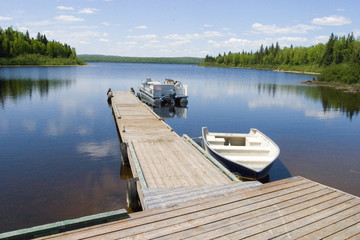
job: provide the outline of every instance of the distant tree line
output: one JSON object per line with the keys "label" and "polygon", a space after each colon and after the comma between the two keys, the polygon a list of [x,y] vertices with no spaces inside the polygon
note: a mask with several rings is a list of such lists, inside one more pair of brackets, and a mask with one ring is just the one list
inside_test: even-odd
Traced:
{"label": "distant tree line", "polygon": [[281,48],[278,43],[265,47],[261,45],[259,50],[255,52],[249,52],[243,51],[240,53],[232,53],[232,52],[221,54],[215,57],[207,55],[204,62],[203,66],[235,67],[269,69],[292,70],[297,71],[316,72],[321,73],[317,80],[324,81],[340,82],[348,84],[360,83],[360,39],[356,39],[352,33],[347,36],[339,37],[331,34],[326,44],[321,43],[308,47],[293,47],[293,46]]}
{"label": "distant tree line", "polygon": [[99,55],[79,55],[78,57],[84,61],[87,62],[109,62],[130,63],[151,63],[172,64],[199,64],[204,62],[204,58],[188,57],[129,57],[119,56]]}
{"label": "distant tree line", "polygon": [[[37,65],[38,63],[43,64],[55,64],[60,63],[61,65],[66,64],[84,64],[81,60],[77,58],[75,48],[71,48],[69,45],[54,41],[48,41],[45,35],[38,33],[36,39],[30,38],[28,30],[25,34],[15,30],[11,27],[4,29],[0,28],[0,65],[13,64],[30,64]],[[56,58],[58,61],[51,60]]]}

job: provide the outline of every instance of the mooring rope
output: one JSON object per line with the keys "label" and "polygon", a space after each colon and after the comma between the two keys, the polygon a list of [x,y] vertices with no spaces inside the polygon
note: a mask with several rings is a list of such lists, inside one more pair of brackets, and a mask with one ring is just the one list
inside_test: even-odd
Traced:
{"label": "mooring rope", "polygon": [[237,175],[233,173],[237,178],[242,179],[249,180],[253,181],[257,179],[249,177],[248,177]]}
{"label": "mooring rope", "polygon": [[203,139],[203,137],[201,136],[199,137],[188,138],[187,141],[189,141],[195,139]]}

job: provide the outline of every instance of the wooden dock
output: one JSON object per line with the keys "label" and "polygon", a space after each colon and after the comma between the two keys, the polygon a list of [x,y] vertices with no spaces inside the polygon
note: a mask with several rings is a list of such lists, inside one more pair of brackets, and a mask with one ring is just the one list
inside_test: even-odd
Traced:
{"label": "wooden dock", "polygon": [[[235,176],[210,156],[207,157],[199,151],[187,140],[179,136],[158,116],[146,105],[141,102],[135,95],[130,92],[113,92],[112,105],[114,116],[123,146],[126,145],[126,154],[129,161],[133,176],[136,180],[136,189],[140,199],[143,210],[159,205],[154,205],[152,200],[148,200],[152,195],[167,192],[179,192],[183,188],[193,187],[192,191],[197,192],[196,187],[199,187],[199,191],[205,186],[213,186],[231,184],[238,180]],[[185,199],[186,192],[182,198],[178,193],[177,199]],[[164,202],[163,205],[170,205]]]}
{"label": "wooden dock", "polygon": [[182,203],[170,208],[161,208],[130,214],[128,219],[118,221],[47,237],[42,239],[186,239],[297,239],[360,239],[360,198],[309,180],[301,177],[291,178],[252,187],[225,194]]}

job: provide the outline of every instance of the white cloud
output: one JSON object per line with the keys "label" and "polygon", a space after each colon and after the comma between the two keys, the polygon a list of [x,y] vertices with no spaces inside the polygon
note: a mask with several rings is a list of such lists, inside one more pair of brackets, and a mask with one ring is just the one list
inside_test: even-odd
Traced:
{"label": "white cloud", "polygon": [[79,13],[86,14],[93,14],[99,11],[99,9],[93,8],[84,8],[80,10],[79,9]]}
{"label": "white cloud", "polygon": [[164,38],[170,40],[174,40],[185,43],[186,42],[190,42],[190,40],[197,40],[207,38],[220,37],[224,35],[219,32],[213,31],[206,31],[200,34],[198,33],[179,35],[180,34],[171,34],[164,36]]}
{"label": "white cloud", "polygon": [[9,17],[0,16],[0,21],[4,21],[11,20],[13,19],[10,17]]}
{"label": "white cloud", "polygon": [[105,26],[109,26],[111,25],[107,22],[105,21],[101,23]]}
{"label": "white cloud", "polygon": [[224,43],[228,45],[239,44],[243,45],[245,44],[249,44],[253,41],[247,39],[231,38],[230,39],[224,42]]}
{"label": "white cloud", "polygon": [[127,38],[139,40],[149,40],[156,39],[158,36],[155,34],[147,34],[143,35],[129,35],[125,37]]}
{"label": "white cloud", "polygon": [[202,36],[202,37],[206,38],[219,37],[223,36],[224,35],[219,32],[213,31],[207,31],[203,33]]}
{"label": "white cloud", "polygon": [[79,18],[71,15],[58,15],[60,16],[56,16],[54,19],[58,21],[67,22],[73,22],[84,21],[84,19],[83,18]]}
{"label": "white cloud", "polygon": [[204,24],[205,29],[206,28],[209,28],[213,26],[209,24]]}
{"label": "white cloud", "polygon": [[294,45],[306,43],[308,42],[308,39],[305,37],[279,37],[281,38],[277,38],[277,42],[278,41],[280,45],[289,45],[293,44]]}
{"label": "white cloud", "polygon": [[328,41],[329,40],[329,36],[316,36],[314,39],[314,43],[316,44],[320,43],[324,43]]}
{"label": "white cloud", "polygon": [[26,22],[26,24],[27,26],[40,27],[52,25],[54,24],[54,21],[50,20],[45,20],[41,21],[36,21],[32,22],[30,21]]}
{"label": "white cloud", "polygon": [[222,47],[231,48],[228,50],[239,50],[249,45],[251,45],[255,42],[247,39],[231,38],[230,39],[223,41],[217,42],[213,40],[209,40],[208,43],[212,45],[216,48],[224,48]]}
{"label": "white cloud", "polygon": [[128,41],[124,42],[117,42],[117,45],[122,49],[130,49],[138,45],[139,44],[135,41]]}
{"label": "white cloud", "polygon": [[70,10],[68,11],[73,10],[75,9],[72,7],[61,6],[57,6],[56,9],[61,10]]}
{"label": "white cloud", "polygon": [[143,25],[142,26],[138,26],[133,29],[147,29],[147,26]]}
{"label": "white cloud", "polygon": [[352,22],[350,18],[347,18],[343,16],[331,15],[332,16],[328,16],[320,18],[314,18],[312,21],[313,24],[331,26],[340,26],[344,25],[349,24]]}
{"label": "white cloud", "polygon": [[100,37],[99,41],[104,42],[109,42],[110,40],[109,39],[101,38]]}
{"label": "white cloud", "polygon": [[201,35],[197,33],[193,33],[195,34],[187,34],[183,35],[175,34],[171,34],[167,35],[164,37],[165,39],[174,40],[189,41],[191,39],[201,39]]}
{"label": "white cloud", "polygon": [[355,29],[353,33],[355,37],[360,37],[360,29]]}
{"label": "white cloud", "polygon": [[294,26],[278,27],[278,26],[274,24],[270,25],[264,25],[259,23],[255,23],[251,26],[255,31],[255,33],[262,33],[270,35],[281,34],[301,34],[308,33],[309,30],[316,30],[321,28],[317,26],[306,25],[304,24],[299,24]]}

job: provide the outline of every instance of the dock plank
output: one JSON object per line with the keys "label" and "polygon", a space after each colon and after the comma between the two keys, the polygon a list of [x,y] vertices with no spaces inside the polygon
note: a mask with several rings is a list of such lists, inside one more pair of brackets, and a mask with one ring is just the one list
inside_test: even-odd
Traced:
{"label": "dock plank", "polygon": [[297,229],[300,228],[305,231],[308,228],[315,230],[316,222],[322,219],[346,210],[348,209],[349,203],[352,203],[348,196],[343,196],[324,202],[320,203],[322,204],[312,206],[282,217],[265,223],[261,224],[261,226],[255,226],[244,231],[240,234],[236,233],[228,236],[234,238],[260,239],[275,238],[284,239],[293,239],[292,232]]}
{"label": "dock plank", "polygon": [[359,223],[355,224],[348,228],[342,230],[332,235],[325,238],[323,239],[326,240],[337,240],[350,239],[354,239],[358,240],[360,235],[360,223],[358,222]]}
{"label": "dock plank", "polygon": [[[326,221],[321,221],[317,226],[318,228],[314,231],[310,233],[302,234],[304,235],[298,238],[299,239],[304,239],[302,240],[309,239],[307,240],[314,239],[323,239],[327,237],[329,237],[339,232],[355,226],[356,227],[355,225],[360,223],[360,213],[355,211],[356,212],[352,211],[355,209],[350,209],[350,213],[341,217],[338,216],[340,215],[335,215],[330,218]],[[334,221],[329,221],[329,220],[333,220]]]}
{"label": "dock plank", "polygon": [[137,239],[211,239],[215,238],[224,239],[267,239],[271,238],[286,239],[302,238],[307,239],[322,237],[333,239],[342,239],[359,235],[360,198],[300,177],[283,180],[269,183],[220,195],[182,203],[170,208],[148,210],[143,212],[130,214],[128,219],[102,225],[98,227],[92,227],[71,233],[66,233],[49,237],[44,239]]}

